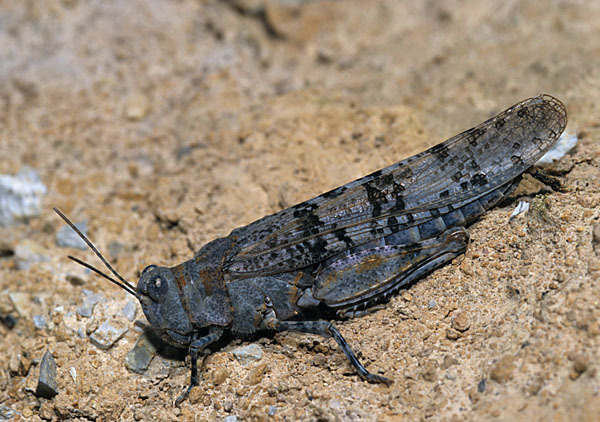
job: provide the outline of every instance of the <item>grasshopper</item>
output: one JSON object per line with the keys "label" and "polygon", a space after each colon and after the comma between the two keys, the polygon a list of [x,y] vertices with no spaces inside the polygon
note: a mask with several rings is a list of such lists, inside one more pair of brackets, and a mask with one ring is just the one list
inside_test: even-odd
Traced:
{"label": "grasshopper", "polygon": [[524,173],[557,142],[567,123],[566,109],[558,99],[548,95],[540,95],[520,102],[494,117],[423,152],[306,201],[263,218],[204,245],[191,259],[173,267],[150,265],[143,269],[136,287],[120,276],[87,238],[59,210],[54,210],[87,244],[117,279],[74,257],[69,258],[106,278],[137,298],[151,327],[163,341],[180,348],[187,348],[191,357],[191,379],[189,387],[175,402],[180,403],[198,383],[198,356],[227,331],[238,337],[247,336],[261,330],[290,331],[333,337],[361,378],[374,383],[391,383],[390,378],[369,372],[361,363],[337,328],[330,321],[302,319],[304,313],[314,307],[328,308],[343,316],[358,315],[397,291],[465,252],[470,238],[466,227],[514,191]]}

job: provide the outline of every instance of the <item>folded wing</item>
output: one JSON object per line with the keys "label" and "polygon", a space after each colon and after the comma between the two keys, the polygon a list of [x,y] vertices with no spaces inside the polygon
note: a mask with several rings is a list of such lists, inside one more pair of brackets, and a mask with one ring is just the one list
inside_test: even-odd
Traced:
{"label": "folded wing", "polygon": [[309,200],[266,217],[232,232],[237,239],[236,253],[225,262],[225,269],[234,276],[263,275],[289,271],[317,263],[346,249],[380,238],[387,228],[398,229],[420,224],[444,212],[450,207],[476,199],[516,178],[530,167],[549,149],[555,144],[566,125],[567,116],[564,104],[549,95],[542,95],[522,101],[485,122],[423,152]]}

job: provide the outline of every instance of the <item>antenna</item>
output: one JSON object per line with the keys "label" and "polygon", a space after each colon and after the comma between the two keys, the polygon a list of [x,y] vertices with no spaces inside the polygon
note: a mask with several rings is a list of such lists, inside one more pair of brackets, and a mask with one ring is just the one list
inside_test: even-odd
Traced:
{"label": "antenna", "polygon": [[57,208],[52,208],[78,235],[98,257],[109,270],[113,274],[117,277],[118,281],[89,264],[72,256],[68,256],[68,258],[81,265],[89,269],[112,282],[137,298],[137,295],[135,287],[121,276],[108,262],[86,236]]}

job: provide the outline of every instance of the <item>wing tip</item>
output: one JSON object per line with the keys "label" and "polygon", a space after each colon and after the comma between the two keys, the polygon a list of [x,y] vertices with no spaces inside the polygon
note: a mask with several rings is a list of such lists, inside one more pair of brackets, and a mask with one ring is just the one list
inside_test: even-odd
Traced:
{"label": "wing tip", "polygon": [[553,109],[561,118],[559,119],[562,130],[560,132],[564,131],[568,121],[568,115],[566,107],[564,103],[560,100],[554,96],[549,94],[541,94],[533,99],[540,99],[547,106]]}

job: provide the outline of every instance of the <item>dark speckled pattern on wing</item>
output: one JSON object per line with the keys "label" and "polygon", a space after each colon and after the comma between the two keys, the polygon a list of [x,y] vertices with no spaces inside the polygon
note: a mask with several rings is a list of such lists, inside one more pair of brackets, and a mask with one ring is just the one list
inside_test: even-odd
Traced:
{"label": "dark speckled pattern on wing", "polygon": [[266,217],[232,232],[236,239],[235,252],[225,263],[225,271],[236,277],[272,274],[293,270],[314,264],[343,251],[405,228],[417,225],[462,206],[514,180],[530,167],[549,149],[555,144],[566,125],[566,110],[560,101],[548,95],[541,95],[523,101],[481,124],[421,153],[304,202]]}

